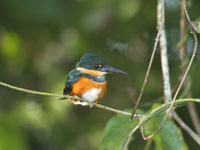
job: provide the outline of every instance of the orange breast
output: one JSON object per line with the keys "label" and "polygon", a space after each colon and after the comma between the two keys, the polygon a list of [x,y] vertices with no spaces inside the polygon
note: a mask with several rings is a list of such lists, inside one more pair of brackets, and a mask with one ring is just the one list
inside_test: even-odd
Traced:
{"label": "orange breast", "polygon": [[[97,101],[102,98],[106,91],[107,82],[106,84],[106,82],[102,83],[99,83],[95,82],[83,77],[81,77],[78,82],[73,85],[72,90],[70,93],[71,96],[74,96],[75,95],[79,97],[82,97],[84,93],[85,93],[94,88],[98,89],[102,90],[101,91],[98,96],[98,97],[95,101],[95,102],[99,102]],[[73,99],[72,101],[74,101]]]}

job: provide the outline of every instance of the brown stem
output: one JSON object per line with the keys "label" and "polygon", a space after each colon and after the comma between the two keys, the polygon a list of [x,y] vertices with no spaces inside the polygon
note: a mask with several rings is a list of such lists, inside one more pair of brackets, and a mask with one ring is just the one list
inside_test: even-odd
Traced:
{"label": "brown stem", "polygon": [[[188,126],[184,122],[178,115],[175,111],[172,111],[173,117],[176,121],[189,135],[200,145],[200,137]],[[145,132],[144,123],[141,127],[141,130],[142,136],[144,140],[148,140],[148,137],[145,136]]]}
{"label": "brown stem", "polygon": [[195,130],[198,134],[200,137],[200,124],[199,117],[197,113],[196,108],[194,104],[195,103],[188,103],[187,105],[190,116],[195,129]]}
{"label": "brown stem", "polygon": [[[0,81],[0,85],[12,89],[23,92],[36,95],[40,95],[47,96],[64,98],[68,99],[72,98],[77,100],[86,102],[91,105],[95,105],[93,106],[106,110],[117,113],[118,114],[129,116],[131,116],[131,113],[124,111],[119,110],[109,107],[99,104],[96,103],[94,104],[91,102],[84,99],[80,98],[76,96],[72,96],[66,95],[64,96],[60,94],[56,94],[44,92],[36,91],[22,88],[11,85]],[[135,113],[134,117],[138,118],[142,117],[140,115],[136,115]]]}
{"label": "brown stem", "polygon": [[187,123],[186,125],[182,119],[181,119],[175,111],[173,111],[173,117],[176,121],[189,135],[200,145],[200,138],[191,128],[187,126]]}
{"label": "brown stem", "polygon": [[131,122],[133,119],[133,117],[137,108],[138,108],[140,102],[144,91],[144,89],[146,85],[149,75],[153,61],[156,50],[160,37],[162,26],[163,25],[161,25],[158,30],[158,31],[155,41],[153,49],[150,60],[147,70],[143,83],[141,90],[135,105],[133,110],[132,113],[131,117],[130,118]]}
{"label": "brown stem", "polygon": [[[195,107],[193,103],[188,103],[187,105],[188,111],[190,116],[196,132],[200,135],[200,123],[198,115]],[[181,9],[180,26],[180,41],[184,41],[185,27],[185,15],[184,6],[187,0],[181,0]],[[181,59],[181,63],[183,67],[182,68],[182,74],[184,73],[186,68],[185,65],[185,59],[186,61],[185,52],[185,47],[184,43],[182,43],[179,48]],[[186,89],[188,88],[189,84],[189,82],[188,77],[187,77],[183,85],[183,88]],[[192,97],[191,93],[189,90],[188,93],[185,95],[188,97]]]}
{"label": "brown stem", "polygon": [[[185,28],[185,18],[184,5],[186,2],[186,0],[181,0],[181,10],[180,25],[180,40],[181,42],[184,38]],[[184,43],[180,45],[180,49],[178,50],[180,50],[180,54],[182,63],[184,63],[185,54],[185,50]]]}
{"label": "brown stem", "polygon": [[[164,124],[169,115],[169,114],[172,109],[174,103],[176,99],[183,84],[185,80],[190,69],[194,59],[197,49],[198,42],[196,34],[197,33],[192,30],[191,32],[194,38],[195,42],[193,53],[190,60],[185,72],[178,87],[176,92],[174,96],[170,106],[169,109],[168,109],[166,114],[158,129],[152,134],[147,137],[146,138],[146,139],[150,139],[151,138],[158,133]],[[192,26],[189,16],[186,9],[185,5],[184,4],[184,8],[188,21],[190,26]]]}

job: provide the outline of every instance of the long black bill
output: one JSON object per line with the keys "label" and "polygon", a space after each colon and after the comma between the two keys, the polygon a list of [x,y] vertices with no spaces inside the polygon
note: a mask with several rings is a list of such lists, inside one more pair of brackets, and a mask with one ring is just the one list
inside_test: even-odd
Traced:
{"label": "long black bill", "polygon": [[108,66],[104,66],[101,70],[101,71],[111,73],[116,73],[123,74],[127,74],[127,73],[118,69]]}

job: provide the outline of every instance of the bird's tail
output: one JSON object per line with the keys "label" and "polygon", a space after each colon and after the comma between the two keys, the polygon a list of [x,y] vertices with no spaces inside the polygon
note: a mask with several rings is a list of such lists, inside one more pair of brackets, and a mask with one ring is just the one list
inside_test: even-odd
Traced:
{"label": "bird's tail", "polygon": [[63,100],[67,99],[66,96],[68,93],[66,86],[63,90],[63,97],[59,98],[59,100]]}

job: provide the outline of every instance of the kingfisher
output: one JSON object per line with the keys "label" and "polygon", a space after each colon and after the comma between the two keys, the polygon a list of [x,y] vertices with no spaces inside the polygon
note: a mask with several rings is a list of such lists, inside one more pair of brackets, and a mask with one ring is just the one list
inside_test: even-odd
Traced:
{"label": "kingfisher", "polygon": [[[108,66],[103,58],[91,53],[86,53],[81,57],[80,61],[76,64],[75,69],[74,69],[68,73],[67,78],[64,89],[63,90],[63,95],[78,96],[76,97],[82,98],[92,103],[93,104],[98,102],[104,95],[106,91],[107,86],[107,82],[105,76],[109,73],[127,74],[127,73],[118,69]],[[86,102],[81,101],[74,99],[69,99],[71,103],[82,105],[84,106],[89,105],[91,105]],[[65,99],[64,97],[60,99]]]}

